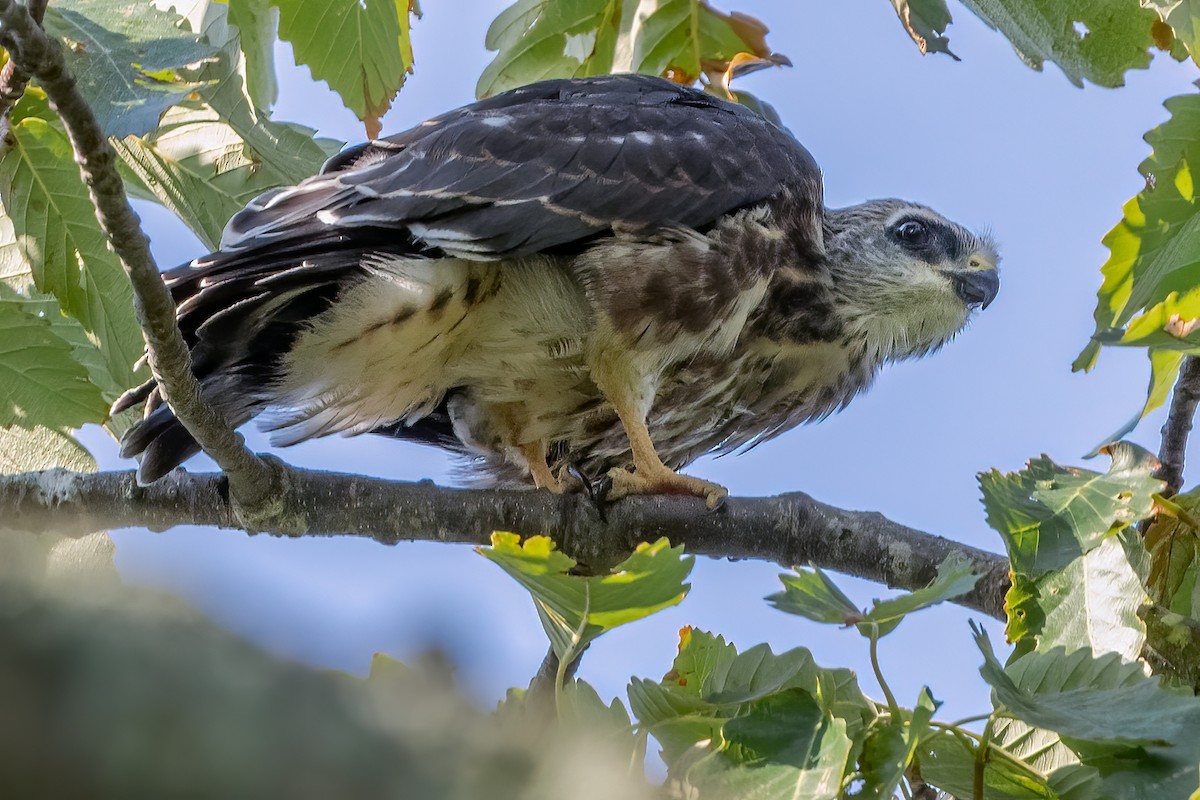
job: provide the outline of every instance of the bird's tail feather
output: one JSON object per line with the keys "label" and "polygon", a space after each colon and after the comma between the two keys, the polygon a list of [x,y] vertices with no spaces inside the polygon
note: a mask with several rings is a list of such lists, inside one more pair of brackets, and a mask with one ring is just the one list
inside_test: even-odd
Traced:
{"label": "bird's tail feather", "polygon": [[[236,251],[220,251],[163,274],[177,307],[177,322],[191,351],[192,367],[206,399],[235,426],[242,424],[269,405],[283,358],[308,321],[325,310],[343,288],[362,277],[360,264],[366,253],[407,251],[412,245],[397,240],[396,232],[355,231],[352,241],[334,231],[325,239],[274,243],[268,247]],[[154,379],[122,394],[113,407],[113,414],[143,404],[143,419],[123,436],[121,452],[123,457],[143,456],[137,477],[141,483],[151,483],[201,450],[165,403]]]}

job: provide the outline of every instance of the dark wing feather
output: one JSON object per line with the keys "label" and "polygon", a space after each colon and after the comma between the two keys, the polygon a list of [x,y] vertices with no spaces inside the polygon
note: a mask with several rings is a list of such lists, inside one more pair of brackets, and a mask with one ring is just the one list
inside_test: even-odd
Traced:
{"label": "dark wing feather", "polygon": [[274,241],[327,235],[331,228],[349,232],[361,227],[404,229],[433,251],[483,260],[525,256],[571,244],[613,229],[639,229],[673,225],[704,228],[728,212],[790,192],[815,209],[821,207],[821,176],[815,161],[790,134],[744,107],[655,77],[627,75],[588,79],[549,81],[518,89],[440,116],[401,134],[346,150],[330,161],[321,174],[293,188],[273,191],[259,197],[229,222],[221,247],[228,250],[262,246]]}

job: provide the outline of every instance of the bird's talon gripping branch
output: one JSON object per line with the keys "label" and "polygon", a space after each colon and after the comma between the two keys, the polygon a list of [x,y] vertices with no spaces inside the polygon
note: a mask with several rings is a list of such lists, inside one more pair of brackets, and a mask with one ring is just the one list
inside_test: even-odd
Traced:
{"label": "bird's talon gripping branch", "polygon": [[644,472],[638,470],[630,471],[624,468],[615,468],[609,471],[608,477],[612,484],[607,494],[607,499],[612,500],[627,496],[665,494],[697,496],[705,499],[708,510],[715,510],[723,505],[728,495],[728,489],[718,484],[690,476],[677,473],[664,467],[660,470]]}

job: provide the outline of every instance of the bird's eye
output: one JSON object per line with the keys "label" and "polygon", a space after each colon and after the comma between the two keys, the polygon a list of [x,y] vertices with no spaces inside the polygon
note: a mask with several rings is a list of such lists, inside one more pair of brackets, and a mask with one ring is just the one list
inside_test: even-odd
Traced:
{"label": "bird's eye", "polygon": [[928,238],[928,229],[926,225],[919,221],[913,220],[909,220],[902,223],[896,227],[895,232],[896,236],[903,242],[909,244],[921,244]]}

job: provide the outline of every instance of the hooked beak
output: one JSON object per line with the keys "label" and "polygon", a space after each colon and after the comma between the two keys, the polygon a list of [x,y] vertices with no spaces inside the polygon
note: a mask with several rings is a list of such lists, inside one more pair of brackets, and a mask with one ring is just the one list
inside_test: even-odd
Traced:
{"label": "hooked beak", "polygon": [[984,269],[969,271],[958,271],[950,273],[950,278],[958,297],[969,306],[978,306],[982,309],[986,309],[992,302],[998,292],[999,286],[998,272],[994,269]]}

